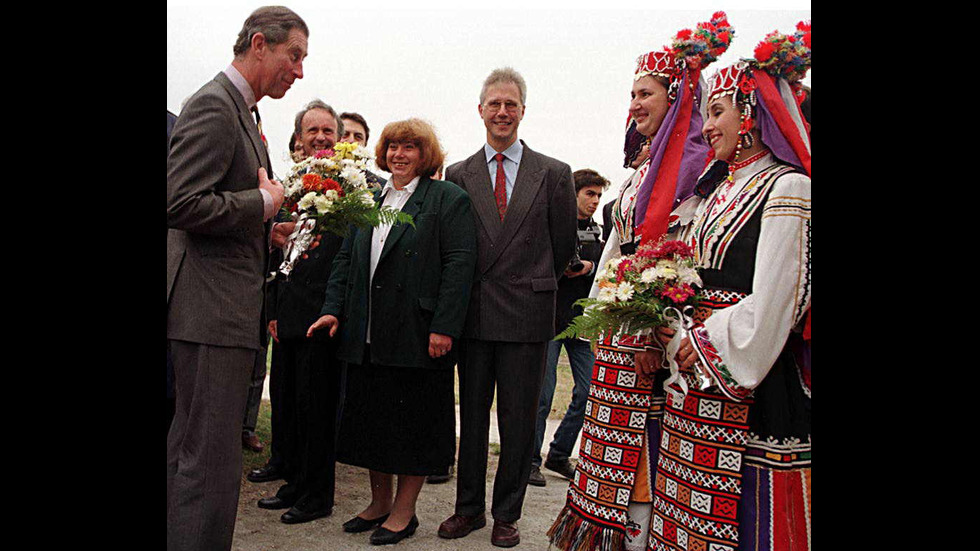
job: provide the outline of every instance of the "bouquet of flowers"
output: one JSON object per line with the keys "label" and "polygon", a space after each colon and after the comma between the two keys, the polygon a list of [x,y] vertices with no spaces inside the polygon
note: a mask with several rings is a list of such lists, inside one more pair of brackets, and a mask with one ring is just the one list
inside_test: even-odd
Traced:
{"label": "bouquet of flowers", "polygon": [[640,246],[635,254],[611,259],[596,276],[599,292],[597,297],[580,299],[575,303],[584,307],[583,315],[577,317],[556,339],[584,337],[596,342],[604,333],[620,332],[633,334],[659,327],[675,325],[682,312],[696,306],[700,296],[697,290],[702,284],[695,265],[692,251],[683,241],[663,240],[657,243],[648,243]]}
{"label": "bouquet of flowers", "polygon": [[317,235],[328,232],[345,237],[351,224],[360,227],[375,227],[382,224],[413,223],[411,216],[391,207],[379,208],[373,198],[374,191],[368,184],[365,172],[370,155],[369,151],[358,144],[341,142],[334,145],[333,149],[320,151],[315,155],[295,164],[283,182],[285,190],[283,208],[296,222],[296,227],[287,242],[280,271],[287,277],[295,263],[309,247]]}

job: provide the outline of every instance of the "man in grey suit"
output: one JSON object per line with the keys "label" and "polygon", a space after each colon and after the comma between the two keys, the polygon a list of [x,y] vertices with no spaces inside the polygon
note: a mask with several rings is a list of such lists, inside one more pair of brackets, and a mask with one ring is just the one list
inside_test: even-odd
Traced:
{"label": "man in grey suit", "polygon": [[517,131],[525,110],[526,86],[520,74],[509,68],[494,70],[483,84],[478,110],[486,126],[487,144],[471,157],[447,168],[445,178],[468,191],[477,217],[478,261],[462,339],[459,344],[459,383],[461,422],[455,514],[440,525],[439,536],[446,538],[460,538],[485,525],[486,476],[490,411],[496,386],[498,423],[502,450],[494,483],[491,513],[495,521],[490,542],[499,547],[512,547],[521,541],[515,522],[520,518],[530,469],[535,433],[535,418],[545,366],[547,342],[554,337],[557,281],[574,253],[577,221],[576,201],[571,169],[567,164],[536,152],[518,139]]}
{"label": "man in grey suit", "polygon": [[235,45],[233,63],[188,99],[173,130],[168,159],[168,187],[167,334],[174,366],[177,404],[167,443],[167,537],[169,550],[218,550],[231,548],[238,502],[242,459],[240,432],[250,373],[264,336],[263,291],[269,250],[271,221],[283,201],[283,186],[268,177],[271,165],[256,104],[264,97],[282,98],[295,79],[302,78],[309,31],[303,19],[285,7],[258,8],[246,21]]}

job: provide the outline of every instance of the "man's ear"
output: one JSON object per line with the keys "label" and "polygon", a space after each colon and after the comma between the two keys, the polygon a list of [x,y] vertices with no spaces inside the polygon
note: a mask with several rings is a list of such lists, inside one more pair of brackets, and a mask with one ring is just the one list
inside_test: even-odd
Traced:
{"label": "man's ear", "polygon": [[260,59],[263,56],[268,45],[264,34],[260,32],[256,32],[252,37],[250,42],[251,44],[251,48]]}

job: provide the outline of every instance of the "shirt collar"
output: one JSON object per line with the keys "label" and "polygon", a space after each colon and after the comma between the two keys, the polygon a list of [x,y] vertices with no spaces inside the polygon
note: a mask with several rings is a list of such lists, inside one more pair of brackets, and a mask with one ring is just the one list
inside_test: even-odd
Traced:
{"label": "shirt collar", "polygon": [[390,191],[394,191],[396,193],[406,193],[410,194],[414,192],[420,180],[420,176],[416,176],[406,185],[400,190],[396,190],[390,178],[385,184],[380,195],[383,196]]}
{"label": "shirt collar", "polygon": [[[523,145],[519,139],[502,152],[504,157],[514,162],[519,165],[522,157],[523,149]],[[497,152],[493,147],[486,143],[484,149],[488,165],[492,159],[493,160]]]}
{"label": "shirt collar", "polygon": [[255,99],[253,90],[247,81],[234,65],[230,65],[223,71],[235,87],[241,94],[245,102],[246,106],[249,110],[256,106],[257,102]]}

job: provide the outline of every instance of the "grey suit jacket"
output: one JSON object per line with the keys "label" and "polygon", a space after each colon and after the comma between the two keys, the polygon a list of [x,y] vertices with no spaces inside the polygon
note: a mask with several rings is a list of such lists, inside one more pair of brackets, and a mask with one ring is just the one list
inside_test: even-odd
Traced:
{"label": "grey suit jacket", "polygon": [[222,72],[188,100],[173,130],[168,158],[167,221],[168,226],[167,257],[167,338],[220,346],[261,348],[264,276],[268,256],[267,224],[263,222],[263,201],[258,188],[257,169],[262,166],[272,178],[270,159],[242,96]]}
{"label": "grey suit jacket", "polygon": [[477,221],[478,258],[463,337],[484,340],[516,342],[540,342],[549,340],[555,336],[555,298],[558,279],[574,253],[577,218],[575,193],[571,170],[568,164],[533,151],[522,141],[524,148],[513,192],[503,222],[499,218],[483,147],[474,155],[447,168],[446,179],[462,187],[470,195]]}

